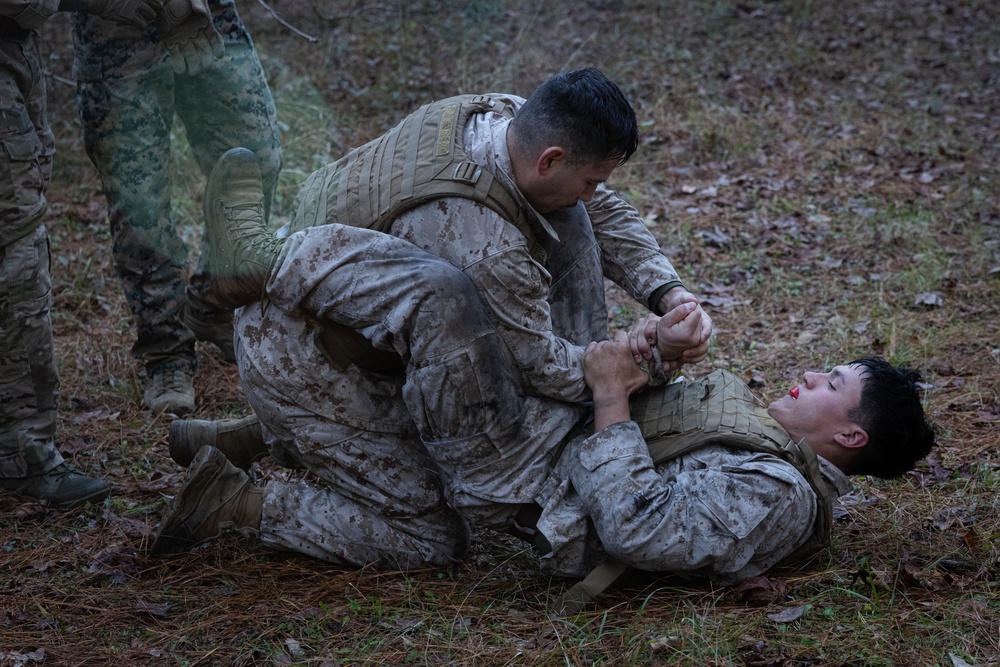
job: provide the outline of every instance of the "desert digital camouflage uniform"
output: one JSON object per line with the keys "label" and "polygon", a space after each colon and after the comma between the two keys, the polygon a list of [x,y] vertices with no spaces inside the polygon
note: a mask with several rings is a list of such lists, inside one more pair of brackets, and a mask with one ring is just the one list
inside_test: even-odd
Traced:
{"label": "desert digital camouflage uniform", "polygon": [[[704,433],[705,444],[655,464],[650,452],[655,437],[634,421],[616,423],[592,435],[574,437],[555,466],[536,500],[543,508],[537,526],[552,550],[540,560],[543,572],[582,578],[609,555],[628,566],[651,572],[664,572],[728,584],[761,574],[781,562],[803,556],[828,543],[832,500],[852,488],[846,474],[819,456],[812,483],[796,465],[773,453],[720,445],[719,432]],[[733,419],[737,429],[755,419],[782,449],[797,448],[740,379],[724,371],[715,371],[701,380],[685,384],[654,387],[633,400],[633,414],[638,401],[646,397],[654,408],[652,416],[667,419],[672,432],[701,435],[692,410],[677,410],[678,406],[703,403],[724,394],[728,402],[721,415],[710,409],[712,416],[748,417]],[[766,444],[766,439],[754,434],[749,440]]]}
{"label": "desert digital camouflage uniform", "polygon": [[[246,396],[269,433],[323,483],[270,482],[265,486],[261,537],[264,542],[339,563],[408,567],[451,562],[463,554],[468,540],[466,517],[484,525],[506,526],[519,503],[531,501],[562,438],[587,411],[577,404],[520,399],[510,361],[469,279],[450,264],[392,236],[362,229],[327,224],[291,235],[283,248],[283,259],[272,275],[266,301],[237,310],[237,358]],[[361,330],[381,349],[397,353],[407,372],[369,372],[354,364],[340,365],[326,356],[320,341],[330,320]],[[536,434],[521,433],[525,423],[539,427]],[[446,318],[455,325],[438,326]]]}
{"label": "desert digital camouflage uniform", "polygon": [[78,82],[78,98],[87,152],[99,172],[108,201],[115,267],[138,331],[132,354],[145,362],[147,372],[157,368],[195,368],[194,335],[182,320],[185,300],[201,319],[227,319],[231,314],[218,312],[204,288],[204,268],[201,263],[189,280],[189,252],[175,225],[170,199],[171,129],[176,114],[183,122],[189,144],[201,170],[208,175],[219,155],[235,145],[251,148],[260,159],[265,193],[265,210],[268,214],[282,160],[274,103],[253,43],[231,0],[210,3],[215,27],[225,43],[225,55],[210,69],[191,74],[175,74],[166,48],[153,27],[142,31],[83,13],[74,13],[75,69]]}
{"label": "desert digital camouflage uniform", "polygon": [[[662,464],[654,464],[642,430],[633,422],[617,424],[587,437],[587,407],[519,394],[507,354],[471,282],[451,265],[385,234],[331,224],[291,235],[268,284],[266,301],[243,308],[237,318],[239,365],[248,398],[263,422],[324,484],[269,481],[265,486],[261,534],[263,542],[339,563],[410,567],[423,563],[440,564],[461,556],[466,537],[463,518],[475,524],[500,529],[518,528],[518,508],[533,501],[543,509],[536,527],[548,541],[541,567],[552,574],[583,576],[609,554],[641,570],[678,572],[730,582],[765,571],[788,556],[809,538],[816,522],[817,494],[797,468],[774,454],[708,445]],[[381,349],[395,351],[406,366],[405,375],[370,373],[353,364],[340,368],[326,358],[319,343],[329,321],[359,329]],[[664,399],[663,428],[690,428],[690,411],[669,415],[675,403]],[[844,475],[824,461],[821,471],[840,494],[846,490]],[[745,406],[769,424],[774,442],[788,437],[756,404]],[[735,414],[751,399],[744,385],[729,374],[727,381],[737,383]],[[704,383],[685,389],[698,400],[706,393]],[[713,373],[709,387],[724,384]]]}
{"label": "desert digital camouflage uniform", "polygon": [[[564,434],[576,426],[585,409],[578,405],[527,400],[516,411],[488,396],[496,390],[513,401],[517,391],[574,402],[589,397],[582,369],[583,345],[607,337],[603,272],[643,303],[679,279],[635,210],[602,185],[591,202],[544,217],[533,210],[515,186],[505,140],[510,117],[492,111],[472,116],[463,131],[464,153],[495,175],[544,234],[539,240],[548,259],[544,266],[534,258],[525,235],[496,212],[464,197],[444,197],[413,208],[397,217],[390,232],[463,271],[485,304],[491,333],[499,332],[503,351],[512,359],[510,384],[492,377],[488,389],[477,385],[498,365],[495,361],[468,362],[477,334],[450,348],[457,358],[420,371],[449,381],[435,391],[407,392],[409,386],[433,387],[433,381],[414,382],[417,374],[388,376],[330,362],[317,342],[324,336],[314,320],[294,318],[303,285],[315,285],[323,276],[316,262],[342,262],[330,249],[352,247],[330,223],[338,219],[331,186],[348,157],[315,173],[299,191],[297,212],[284,233],[315,227],[294,242],[309,271],[290,272],[289,293],[275,292],[269,309],[244,308],[237,323],[238,360],[248,398],[270,438],[271,450],[292,448],[292,457],[321,453],[305,464],[326,483],[326,488],[300,485],[266,492],[262,540],[336,562],[412,563],[416,552],[425,563],[451,560],[462,550],[465,518],[483,525],[507,525],[519,503],[531,501]],[[368,273],[364,285],[383,307],[390,308],[404,330],[420,299],[406,292],[418,283],[400,276],[400,266],[384,261],[381,272]],[[492,422],[479,405],[456,423],[437,424],[438,415],[462,413],[440,407],[457,396],[495,406],[508,421]],[[368,464],[378,459],[380,470],[391,470],[392,485],[354,487],[342,479],[362,480],[358,457]],[[447,461],[454,445],[456,466],[478,459],[478,470],[434,469]],[[531,422],[549,427],[540,430],[544,437],[518,438],[511,433]],[[490,95],[517,109],[525,100],[514,96]],[[480,372],[461,376],[452,369],[466,363]],[[386,487],[396,490],[392,500],[381,497]],[[387,239],[370,242],[382,252]],[[422,433],[428,453],[413,434]],[[367,444],[360,456],[353,442]],[[442,499],[459,509],[460,518]],[[297,526],[289,540],[287,526]],[[324,305],[314,304],[318,316]]]}
{"label": "desert digital camouflage uniform", "polygon": [[42,220],[46,207],[45,191],[50,180],[54,140],[47,121],[45,83],[35,31],[58,9],[55,1],[0,0],[0,477],[18,478],[46,473],[64,461],[54,443],[59,382],[53,354],[53,337],[50,317],[51,299],[50,259],[48,239]]}
{"label": "desert digital camouflage uniform", "polygon": [[[473,114],[462,132],[463,151],[470,160],[495,176],[529,219],[546,258],[544,265],[535,259],[524,234],[500,214],[465,197],[444,197],[418,206],[397,217],[389,231],[461,269],[473,281],[499,333],[514,358],[525,393],[570,401],[589,399],[582,371],[583,346],[592,340],[602,340],[607,336],[604,276],[612,280],[642,304],[648,304],[667,287],[681,284],[677,274],[635,209],[601,184],[590,202],[545,215],[534,210],[515,185],[506,144],[510,115],[502,112],[503,108],[517,110],[525,99],[500,93],[486,96],[502,109]],[[355,211],[346,207],[339,175],[351,158],[351,154],[315,173],[300,189],[296,213],[288,228],[293,231],[325,223],[357,224],[349,219]],[[378,171],[370,180],[379,181]],[[351,153],[363,153],[364,146]]]}

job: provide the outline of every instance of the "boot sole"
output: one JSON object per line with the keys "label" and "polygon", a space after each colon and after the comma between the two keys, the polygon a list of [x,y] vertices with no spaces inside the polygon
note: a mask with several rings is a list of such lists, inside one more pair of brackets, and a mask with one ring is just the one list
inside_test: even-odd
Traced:
{"label": "boot sole", "polygon": [[234,309],[245,305],[250,301],[232,300],[225,297],[225,290],[220,288],[219,282],[223,276],[231,276],[235,274],[235,267],[227,254],[218,252],[220,222],[218,218],[219,212],[213,209],[213,203],[217,200],[222,186],[220,175],[224,170],[230,169],[233,164],[242,161],[252,162],[260,169],[255,153],[243,147],[236,147],[228,150],[217,160],[207,180],[203,204],[203,213],[206,224],[206,236],[210,250],[210,259],[208,267],[210,287],[216,296],[220,305]]}

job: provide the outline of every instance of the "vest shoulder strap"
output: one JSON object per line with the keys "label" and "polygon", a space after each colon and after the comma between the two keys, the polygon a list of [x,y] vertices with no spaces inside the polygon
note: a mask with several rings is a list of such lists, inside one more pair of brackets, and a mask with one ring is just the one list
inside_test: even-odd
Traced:
{"label": "vest shoulder strap", "polygon": [[390,131],[349,154],[338,172],[338,182],[328,195],[335,194],[337,222],[386,231],[399,215],[426,202],[443,197],[467,198],[491,209],[519,230],[527,238],[529,254],[544,265],[545,255],[522,208],[493,173],[472,161],[464,150],[464,130],[472,115],[491,111],[513,118],[514,108],[486,95],[452,97],[427,104],[408,116]]}

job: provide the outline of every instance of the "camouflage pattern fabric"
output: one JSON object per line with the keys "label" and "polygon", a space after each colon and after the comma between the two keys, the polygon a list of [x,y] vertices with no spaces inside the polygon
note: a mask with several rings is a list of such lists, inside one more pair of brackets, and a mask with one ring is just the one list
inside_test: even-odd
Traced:
{"label": "camouflage pattern fabric", "polygon": [[[265,425],[323,483],[269,482],[265,487],[263,542],[340,563],[394,567],[444,563],[462,556],[465,522],[501,529],[511,527],[518,504],[533,501],[544,507],[538,527],[552,548],[541,560],[543,569],[554,574],[581,576],[608,554],[639,569],[672,572],[730,582],[765,571],[793,552],[811,533],[818,499],[806,479],[790,464],[773,455],[708,445],[659,466],[653,464],[640,428],[633,422],[616,424],[590,437],[572,437],[588,410],[580,405],[519,395],[505,350],[470,280],[449,264],[389,235],[331,224],[291,235],[267,286],[267,301],[239,310],[237,345],[241,376],[251,404]],[[395,351],[407,366],[405,376],[367,373],[352,365],[343,371],[327,363],[316,344],[326,321],[359,329],[380,349]],[[824,461],[824,475],[844,493],[847,477]],[[557,464],[551,460],[563,441],[573,439]]]}
{"label": "camouflage pattern fabric", "polygon": [[[659,465],[654,465],[638,424],[630,421],[615,424],[587,438],[579,438],[572,442],[547,483],[547,498],[538,498],[545,508],[537,527],[551,543],[554,553],[541,564],[547,573],[584,577],[605,552],[636,569],[705,578],[725,585],[763,573],[793,553],[812,533],[818,498],[807,480],[789,463],[776,456],[713,445],[705,446]],[[833,465],[820,458],[820,470],[836,496],[850,491],[849,479]]]}
{"label": "camouflage pattern fabric", "polygon": [[[41,220],[46,206],[44,194],[50,179],[54,142],[46,117],[45,87],[38,48],[34,32],[16,36],[0,34],[0,477],[16,478],[46,472],[63,462],[54,442],[59,383],[54,357],[50,311],[52,303],[48,238]],[[0,16],[10,16],[11,3],[0,3]]]}
{"label": "camouflage pattern fabric", "polygon": [[[238,364],[248,399],[268,431],[287,446],[291,442],[304,465],[326,483],[324,487],[265,486],[263,541],[314,555],[324,546],[318,557],[339,562],[394,564],[413,561],[415,536],[428,536],[418,553],[434,555],[430,563],[455,558],[461,549],[441,547],[460,543],[458,529],[467,518],[481,525],[505,527],[518,504],[532,500],[563,437],[587,411],[580,406],[521,397],[507,357],[471,282],[452,265],[392,236],[357,228],[329,224],[290,236],[268,286],[268,301],[240,309],[237,318]],[[406,374],[381,375],[350,366],[342,370],[327,362],[317,344],[324,322],[337,322],[363,331],[379,348],[397,352],[407,366]],[[343,534],[361,554],[346,556]],[[349,508],[318,513],[316,507]],[[367,530],[368,541],[357,537],[360,529]],[[430,539],[444,531],[451,539]]]}
{"label": "camouflage pattern fabric", "polygon": [[167,50],[153,27],[141,31],[82,13],[74,14],[75,66],[78,83],[78,98],[87,152],[99,172],[108,201],[115,267],[138,331],[132,351],[147,367],[195,367],[194,336],[181,319],[186,298],[205,318],[217,311],[205,286],[204,268],[200,263],[189,279],[189,251],[179,234],[170,206],[171,128],[176,115],[183,122],[187,137],[200,169],[207,176],[220,154],[236,145],[253,149],[260,161],[265,192],[265,211],[269,211],[282,159],[274,103],[252,40],[231,2],[211,3],[214,24],[225,42],[225,56],[212,68],[193,75],[175,75]]}
{"label": "camouflage pattern fabric", "polygon": [[[592,202],[541,218],[515,188],[506,148],[506,122],[487,114],[470,122],[466,136],[467,154],[491,169],[546,232],[547,265],[534,261],[522,233],[490,209],[463,198],[441,198],[405,212],[394,222],[390,235],[327,224],[338,162],[314,174],[299,192],[297,213],[282,234],[292,233],[268,287],[268,300],[242,309],[237,316],[237,355],[246,394],[268,433],[286,450],[292,449],[325,484],[266,487],[262,531],[263,541],[336,562],[410,563],[417,552],[429,562],[447,561],[461,553],[455,518],[500,528],[510,525],[517,507],[541,494],[554,453],[587,411],[575,401],[588,398],[582,367],[583,345],[607,336],[603,273],[618,280],[632,295],[645,301],[658,286],[678,278],[634,209],[603,187]],[[408,366],[406,376],[377,374],[329,363],[319,345],[325,320],[358,329],[380,349],[396,351]],[[427,509],[447,501],[454,509],[445,514]],[[374,462],[384,474],[365,481]],[[414,546],[414,535],[429,538]]]}
{"label": "camouflage pattern fabric", "polygon": [[[589,392],[583,379],[582,356],[585,343],[607,337],[604,280],[605,276],[644,305],[657,288],[667,283],[679,283],[677,274],[634,208],[604,186],[599,186],[592,201],[543,216],[533,209],[515,185],[506,142],[509,119],[493,111],[473,115],[465,128],[464,149],[471,160],[493,173],[539,230],[538,239],[548,259],[544,265],[533,259],[525,236],[499,214],[468,199],[450,197],[428,202],[398,216],[389,232],[459,267],[473,281],[504,343],[514,356],[517,372],[527,394],[568,401],[589,400]],[[347,157],[315,172],[298,193],[295,214],[286,231],[291,232],[331,222],[342,222],[347,215],[342,209],[339,171],[347,161]],[[490,93],[490,97],[518,108],[525,100],[515,96]],[[569,338],[567,331],[581,332],[579,338]]]}

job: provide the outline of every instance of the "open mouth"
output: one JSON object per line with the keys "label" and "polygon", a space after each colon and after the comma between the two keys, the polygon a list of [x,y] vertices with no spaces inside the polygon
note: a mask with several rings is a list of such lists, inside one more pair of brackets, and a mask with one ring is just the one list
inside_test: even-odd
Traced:
{"label": "open mouth", "polygon": [[797,400],[799,396],[799,387],[795,385],[789,392],[793,399]]}

